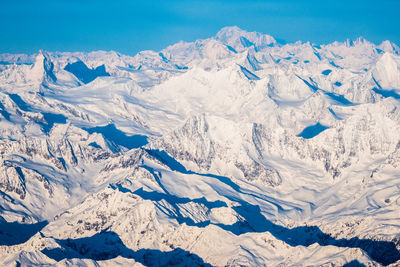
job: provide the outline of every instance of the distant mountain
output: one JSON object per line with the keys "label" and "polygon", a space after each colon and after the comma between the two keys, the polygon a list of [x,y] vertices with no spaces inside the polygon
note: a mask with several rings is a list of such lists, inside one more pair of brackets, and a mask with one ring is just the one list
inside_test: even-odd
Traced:
{"label": "distant mountain", "polygon": [[0,250],[2,266],[76,266],[171,266],[359,266],[400,265],[400,48],[389,41],[376,45],[362,38],[322,45],[301,42],[282,44],[269,35],[245,31],[236,27],[226,27],[210,38],[189,43],[181,41],[158,52],[143,51],[132,57],[114,52],[39,52],[35,55],[0,54]]}

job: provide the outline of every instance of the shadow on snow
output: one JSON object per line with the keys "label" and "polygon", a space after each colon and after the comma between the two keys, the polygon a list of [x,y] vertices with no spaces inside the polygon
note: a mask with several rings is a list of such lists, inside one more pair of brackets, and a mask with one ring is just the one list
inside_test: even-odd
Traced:
{"label": "shadow on snow", "polygon": [[365,267],[365,265],[361,263],[357,260],[353,260],[353,261],[347,263],[342,266],[344,267]]}
{"label": "shadow on snow", "polygon": [[391,97],[395,99],[400,99],[400,94],[397,93],[396,90],[386,90],[375,88],[371,89],[376,93],[381,95],[385,98]]}
{"label": "shadow on snow", "polygon": [[147,152],[152,156],[167,166],[173,171],[176,171],[185,174],[195,174],[201,176],[209,177],[217,179],[222,182],[231,187],[233,190],[238,191],[240,190],[240,187],[231,180],[230,178],[218,175],[210,174],[206,174],[198,173],[188,170],[180,163],[164,151],[156,150],[146,149],[146,153]]}
{"label": "shadow on snow", "polygon": [[[330,245],[339,247],[356,248],[360,248],[373,260],[383,265],[388,265],[400,260],[400,252],[398,251],[394,242],[384,241],[378,241],[370,239],[361,239],[357,237],[349,239],[337,239],[323,232],[316,226],[301,226],[293,228],[288,228],[278,225],[267,219],[262,214],[259,206],[251,204],[238,198],[234,198],[230,196],[224,196],[229,199],[238,202],[241,206],[231,207],[245,220],[239,221],[232,225],[218,224],[213,224],[236,235],[240,235],[246,233],[256,233],[269,232],[277,239],[283,241],[291,246],[309,246],[316,243],[322,246],[326,246]],[[182,216],[177,205],[191,201],[202,204],[209,208],[228,206],[223,201],[209,202],[203,198],[199,199],[180,198],[172,195],[162,186],[160,174],[147,166],[142,166],[150,171],[166,194],[155,192],[146,192],[141,189],[131,193],[138,195],[143,198],[157,202],[163,199],[173,206],[176,212],[171,212],[170,216],[174,218],[180,223],[185,223],[192,226],[203,227],[212,224],[210,221],[195,222],[190,218]],[[243,193],[238,185],[235,184],[230,178],[216,175],[200,174],[186,170],[185,167],[164,151],[152,150],[145,150],[151,155],[159,160],[166,165],[172,170],[187,174],[196,174],[218,179],[231,187],[238,193]],[[121,191],[126,190],[121,185],[117,185]]]}
{"label": "shadow on snow", "polygon": [[21,244],[27,241],[33,236],[44,228],[48,223],[47,221],[44,221],[32,224],[27,224],[15,222],[9,222],[5,221],[1,216],[0,219],[0,245],[4,245],[9,246]]}
{"label": "shadow on snow", "polygon": [[[132,149],[140,147],[148,143],[147,136],[141,135],[136,135],[128,136],[122,131],[116,128],[114,124],[109,124],[105,126],[100,126],[89,128],[82,128],[90,134],[94,133],[98,133],[102,134],[104,138],[111,142],[112,144],[125,147],[128,149]],[[118,150],[116,148],[114,152]]]}
{"label": "shadow on snow", "polygon": [[106,72],[106,69],[104,65],[101,65],[95,68],[88,68],[86,64],[79,60],[73,63],[68,63],[63,69],[71,73],[75,76],[82,82],[86,84],[89,83],[94,80],[98,77],[105,76],[110,76],[110,74]]}
{"label": "shadow on snow", "polygon": [[90,259],[98,261],[109,260],[120,256],[126,258],[133,259],[137,262],[139,262],[146,266],[172,266],[176,265],[183,266],[211,266],[210,264],[206,263],[198,256],[180,248],[176,248],[171,251],[163,251],[151,249],[141,249],[137,251],[132,250],[126,247],[120,238],[115,232],[109,231],[103,231],[92,236],[75,239],[63,239],[65,240],[56,239],[56,241],[60,246],[60,248],[46,249],[42,250],[43,253],[49,257],[57,261],[64,259],[76,258],[83,259]]}
{"label": "shadow on snow", "polygon": [[[66,123],[68,118],[65,116],[61,114],[46,112],[42,112],[39,110],[32,107],[23,100],[19,95],[15,94],[9,94],[9,96],[13,102],[17,105],[18,108],[25,112],[38,112],[42,114],[43,115],[43,119],[33,119],[36,123],[40,125],[45,133],[48,134],[54,125],[56,123],[60,124],[64,124]],[[6,111],[5,111],[4,107],[1,103],[0,106],[0,111],[7,120],[11,119],[10,118],[10,114]]]}
{"label": "shadow on snow", "polygon": [[299,134],[296,136],[301,137],[302,137],[306,139],[310,139],[318,135],[330,127],[323,125],[318,122],[318,123],[307,127],[303,129],[303,131]]}

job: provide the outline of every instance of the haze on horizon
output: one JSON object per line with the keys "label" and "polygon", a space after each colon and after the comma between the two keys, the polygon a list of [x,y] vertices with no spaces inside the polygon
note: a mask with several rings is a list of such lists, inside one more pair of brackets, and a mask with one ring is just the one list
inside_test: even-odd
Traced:
{"label": "haze on horizon", "polygon": [[209,0],[201,1],[131,1],[127,0],[113,1],[42,0],[34,1],[23,0],[19,1],[3,1],[0,11],[0,30],[1,34],[0,53],[34,53],[41,49],[53,51],[79,51],[112,50],[131,55],[143,50],[160,50],[181,40],[191,41],[212,36],[223,27],[235,25],[247,31],[256,31],[268,34],[281,41],[294,42],[298,40],[321,44],[336,41],[343,41],[348,38],[353,39],[362,36],[371,42],[378,43],[388,40],[400,45],[400,29],[397,18],[400,7],[400,1],[393,0],[371,1],[336,1],[332,3],[314,0],[306,1],[284,0],[261,1],[253,0],[213,1]]}

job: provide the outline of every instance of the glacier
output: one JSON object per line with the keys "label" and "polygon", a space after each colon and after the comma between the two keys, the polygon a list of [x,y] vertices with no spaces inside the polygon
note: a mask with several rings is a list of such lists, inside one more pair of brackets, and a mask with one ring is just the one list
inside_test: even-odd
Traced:
{"label": "glacier", "polygon": [[160,51],[142,51],[133,57],[112,51],[78,52],[58,52],[40,51],[36,54],[0,54],[0,254],[1,266],[307,266],[400,266],[400,48],[389,40],[377,45],[361,38],[322,45],[300,42],[281,44],[271,36],[234,27],[224,27],[213,37],[193,42],[179,42]]}

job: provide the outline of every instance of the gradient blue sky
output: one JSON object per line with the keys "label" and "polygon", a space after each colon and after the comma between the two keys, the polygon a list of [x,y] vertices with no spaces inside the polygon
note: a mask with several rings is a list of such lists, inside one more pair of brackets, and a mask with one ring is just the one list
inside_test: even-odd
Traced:
{"label": "gradient blue sky", "polygon": [[261,1],[256,0],[192,1],[151,1],[115,0],[111,1],[97,0],[0,0],[0,53],[34,53],[40,49],[55,51],[76,51],[113,50],[132,55],[142,50],[160,50],[181,40],[188,41],[213,36],[221,27],[236,25],[245,30],[262,32],[289,42],[300,40],[321,44],[337,40],[342,41],[347,38],[354,39],[361,36],[375,43],[388,39],[400,45],[400,0],[382,0],[378,1],[360,0],[337,1],[311,0],[283,0]]}

